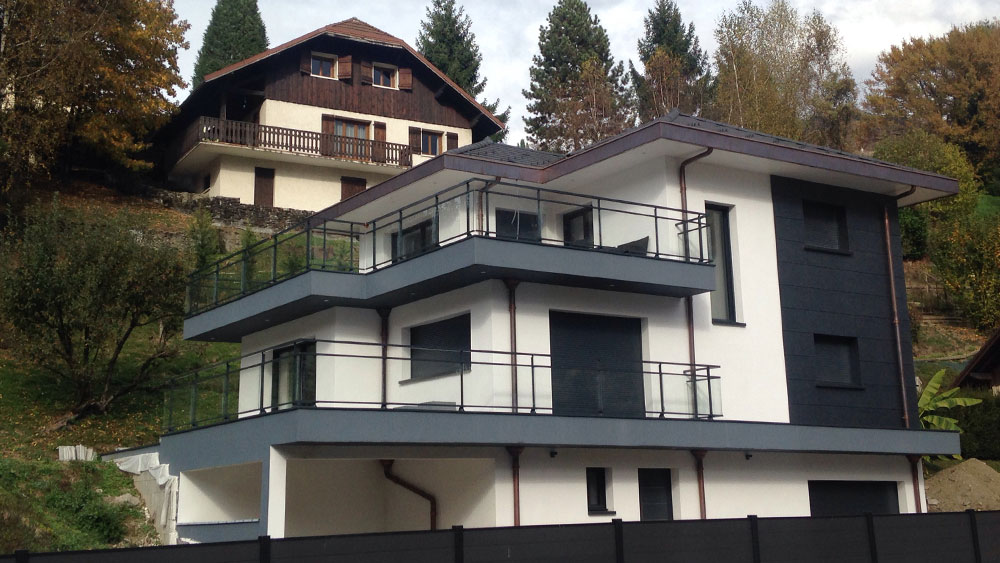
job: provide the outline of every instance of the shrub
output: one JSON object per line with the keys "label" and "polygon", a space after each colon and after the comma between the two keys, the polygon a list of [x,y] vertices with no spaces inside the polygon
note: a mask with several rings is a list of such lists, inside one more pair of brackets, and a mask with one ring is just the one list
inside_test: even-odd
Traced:
{"label": "shrub", "polygon": [[192,256],[195,270],[201,270],[216,260],[220,253],[221,247],[219,230],[213,225],[211,213],[206,209],[200,208],[195,213],[187,231],[190,252]]}
{"label": "shrub", "polygon": [[963,395],[983,399],[982,403],[974,408],[958,410],[956,416],[964,432],[961,436],[961,444],[963,456],[995,460],[1000,459],[1000,397],[995,397],[990,390],[962,390]]}
{"label": "shrub", "polygon": [[957,309],[980,329],[991,330],[1000,324],[1000,216],[978,216],[974,215],[957,219],[936,227],[932,232],[931,257],[935,271],[945,285]]}

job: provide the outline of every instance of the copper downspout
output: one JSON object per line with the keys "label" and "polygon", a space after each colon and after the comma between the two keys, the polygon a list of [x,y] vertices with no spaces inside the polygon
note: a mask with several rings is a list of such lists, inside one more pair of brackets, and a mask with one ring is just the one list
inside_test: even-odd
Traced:
{"label": "copper downspout", "polygon": [[707,519],[706,497],[705,492],[704,467],[703,461],[707,451],[705,450],[691,450],[691,453],[695,459],[699,498],[700,519],[704,520]]}
{"label": "copper downspout", "polygon": [[[696,353],[695,348],[694,325],[693,297],[688,295],[685,299],[685,311],[688,333],[688,347],[691,376],[695,376]],[[686,168],[689,164],[708,156],[714,151],[708,147],[705,151],[683,161],[679,168],[679,180],[683,220],[687,220],[688,203],[687,199]],[[684,252],[685,258],[689,258],[690,250],[689,238],[687,234],[687,226],[685,222]],[[695,406],[698,400],[695,398]],[[702,513],[704,518],[704,509]]]}
{"label": "copper downspout", "polygon": [[920,466],[921,456],[912,454],[907,456],[911,466],[911,472],[913,491],[915,502],[916,512],[922,514],[923,510],[920,487]]}
{"label": "copper downspout", "polygon": [[513,487],[513,519],[515,528],[520,526],[520,505],[519,482],[519,468],[520,470],[519,460],[520,456],[524,449],[523,447],[508,446],[507,450],[511,457],[511,463]]}
{"label": "copper downspout", "polygon": [[[884,206],[884,230],[890,286],[890,292],[892,307],[892,321],[895,340],[897,364],[903,414],[903,428],[910,428],[910,416],[908,404],[907,389],[904,362],[902,352],[899,316],[897,300],[896,285],[889,219],[888,206]],[[916,186],[894,199],[898,200],[915,192]]]}
{"label": "copper downspout", "polygon": [[392,473],[393,460],[381,459],[380,462],[383,467],[385,477],[392,482],[413,493],[429,501],[430,505],[430,530],[437,530],[437,504],[436,497],[424,490]]}
{"label": "copper downspout", "polygon": [[380,339],[381,343],[381,409],[387,409],[387,370],[388,348],[389,324],[389,316],[391,312],[391,308],[379,308],[377,311],[381,319]]}
{"label": "copper downspout", "polygon": [[516,312],[516,288],[519,284],[519,280],[505,279],[504,282],[508,290],[510,335],[510,348],[512,399],[512,412],[517,413],[518,409],[517,353]]}

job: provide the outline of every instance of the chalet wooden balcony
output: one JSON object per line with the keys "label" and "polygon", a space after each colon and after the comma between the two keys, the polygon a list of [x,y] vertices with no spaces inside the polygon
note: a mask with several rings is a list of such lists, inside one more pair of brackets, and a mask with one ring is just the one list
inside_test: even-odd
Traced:
{"label": "chalet wooden balcony", "polygon": [[201,117],[188,129],[178,154],[180,158],[202,143],[216,143],[313,156],[392,166],[407,167],[412,165],[412,150],[408,145],[301,130],[207,117]]}

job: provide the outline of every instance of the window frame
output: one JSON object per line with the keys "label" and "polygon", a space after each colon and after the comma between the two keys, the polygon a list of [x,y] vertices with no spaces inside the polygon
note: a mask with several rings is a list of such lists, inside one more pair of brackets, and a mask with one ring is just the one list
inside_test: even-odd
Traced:
{"label": "window frame", "polygon": [[[803,225],[803,244],[805,250],[834,254],[851,255],[847,218],[847,211],[844,205],[815,200],[802,199]],[[809,226],[810,220],[810,209],[814,212],[811,216],[816,217],[816,211],[832,211],[837,224],[837,246],[828,246],[815,239],[811,239]]]}
{"label": "window frame", "polygon": [[[420,154],[430,156],[437,156],[443,153],[442,148],[442,143],[443,133],[440,131],[421,129],[421,137]],[[436,138],[436,152],[430,152],[425,150],[425,146],[429,145],[429,143],[425,141],[432,137]]]}
{"label": "window frame", "polygon": [[[296,341],[276,348],[271,352],[271,372],[270,377],[271,383],[269,412],[275,412],[285,409],[303,406],[312,406],[316,405],[317,369],[316,361],[317,355],[316,348],[317,340],[309,339]],[[281,362],[289,356],[292,361],[292,371],[288,374],[290,387],[289,391],[290,395],[288,403],[279,403],[281,392]],[[303,383],[303,376],[309,377],[310,372],[312,377],[305,381],[310,383],[311,397],[303,399],[303,391],[306,387]],[[311,372],[303,370],[303,366],[311,363]]]}
{"label": "window frame", "polygon": [[[427,219],[419,222],[392,233],[390,237],[390,258],[392,263],[410,259],[419,256],[436,248],[439,246],[439,235],[436,221],[432,218]],[[426,243],[420,249],[413,253],[400,255],[398,241],[400,236],[405,238],[415,232],[429,232],[429,239],[423,236],[419,237]]]}
{"label": "window frame", "polygon": [[[706,220],[708,220],[712,213],[718,213],[721,219],[720,231],[722,235],[722,251],[725,256],[724,278],[726,286],[727,309],[725,318],[716,318],[714,314],[714,307],[712,307],[712,320],[714,324],[738,324],[737,317],[732,245],[732,235],[730,213],[735,206],[712,203],[705,203]],[[714,302],[714,296],[721,289],[717,287],[710,295],[710,299]],[[709,233],[711,237],[712,226],[709,222]],[[711,239],[708,250],[712,251]],[[714,267],[718,268],[717,262]]]}
{"label": "window frame", "polygon": [[[561,215],[563,227],[563,241],[565,245],[570,247],[595,248],[594,231],[594,207],[587,205]],[[583,225],[584,238],[579,240],[570,240],[568,234],[571,220],[572,221],[578,217],[582,217],[584,222]]]}
{"label": "window frame", "polygon": [[[462,374],[469,373],[472,367],[471,360],[471,312],[467,311],[450,317],[407,327],[409,339],[409,377],[403,381],[410,382],[421,381]],[[439,326],[445,323],[454,323],[458,320],[467,325],[469,330],[463,331],[462,342],[457,347],[447,348],[436,348],[432,346],[424,346],[414,343],[414,331],[427,330],[434,330],[434,324]],[[415,375],[415,371],[419,372],[425,370],[414,370],[414,362],[425,362],[454,363],[457,369],[435,369],[432,365],[428,371],[435,371],[430,373]]]}
{"label": "window frame", "polygon": [[852,336],[833,335],[822,333],[813,333],[813,357],[814,365],[818,367],[819,356],[817,352],[817,344],[824,340],[828,344],[839,343],[847,346],[849,355],[849,381],[822,377],[828,372],[816,370],[815,385],[821,387],[848,389],[865,389],[861,377],[861,372],[859,346],[859,338]]}
{"label": "window frame", "polygon": [[[310,54],[310,76],[326,79],[335,80],[339,80],[338,67],[339,61],[339,57],[336,55],[328,53],[312,51]],[[326,60],[331,61],[331,77],[313,72],[314,65],[313,61],[317,59]]]}
{"label": "window frame", "polygon": [[592,515],[599,515],[616,514],[611,508],[609,491],[610,477],[611,472],[609,468],[605,467],[586,467],[586,481],[587,503],[588,513]]}
{"label": "window frame", "polygon": [[[372,85],[375,87],[393,90],[398,90],[399,81],[398,74],[399,70],[397,66],[384,63],[372,63]],[[376,72],[380,72],[384,75],[388,74],[390,81],[390,85],[388,86],[381,84],[376,81]]]}
{"label": "window frame", "polygon": [[[541,234],[542,228],[540,215],[534,211],[528,211],[513,209],[501,208],[497,207],[494,211],[494,233],[497,239],[511,240],[533,242],[541,242]],[[519,218],[513,234],[501,234],[500,229],[502,213],[510,214]],[[534,233],[522,233],[520,215],[534,217],[535,227]]]}

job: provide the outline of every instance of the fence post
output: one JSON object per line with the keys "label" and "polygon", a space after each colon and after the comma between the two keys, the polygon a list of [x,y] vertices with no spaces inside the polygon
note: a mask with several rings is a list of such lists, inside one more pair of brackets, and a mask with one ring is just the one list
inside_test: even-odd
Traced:
{"label": "fence post", "polygon": [[614,528],[616,563],[625,563],[624,550],[623,521],[619,517],[612,520]]}
{"label": "fence post", "polygon": [[865,515],[867,526],[867,531],[870,554],[870,559],[871,563],[878,563],[878,555],[873,513],[865,513]]}
{"label": "fence post", "polygon": [[30,554],[28,550],[15,550],[14,555],[15,563],[29,563]]}
{"label": "fence post", "polygon": [[464,529],[462,525],[454,525],[452,528],[453,532],[454,546],[454,563],[464,563]]}
{"label": "fence post", "polygon": [[262,536],[258,536],[259,554],[259,563],[270,563],[271,559],[271,539],[269,535]]}
{"label": "fence post", "polygon": [[750,527],[753,563],[760,563],[761,561],[759,530],[758,515],[748,515],[748,519]]}
{"label": "fence post", "polygon": [[968,509],[967,512],[970,522],[972,541],[975,558],[975,563],[983,563],[982,555],[976,513],[975,509]]}

